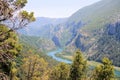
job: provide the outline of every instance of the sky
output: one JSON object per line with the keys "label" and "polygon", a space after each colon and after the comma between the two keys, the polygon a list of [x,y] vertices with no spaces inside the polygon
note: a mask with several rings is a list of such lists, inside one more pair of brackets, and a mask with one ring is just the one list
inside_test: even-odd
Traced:
{"label": "sky", "polygon": [[24,10],[26,10],[30,12],[33,11],[35,15],[35,17],[42,17],[57,18],[61,18],[68,17],[70,16],[78,10],[84,7],[92,4],[101,0],[28,0],[28,2],[24,8]]}

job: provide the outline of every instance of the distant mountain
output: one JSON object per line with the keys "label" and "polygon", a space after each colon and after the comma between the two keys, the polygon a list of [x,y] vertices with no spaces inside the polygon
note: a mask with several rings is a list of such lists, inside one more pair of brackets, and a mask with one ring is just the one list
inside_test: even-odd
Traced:
{"label": "distant mountain", "polygon": [[43,36],[47,34],[49,34],[50,28],[56,25],[61,24],[67,21],[67,18],[53,18],[41,17],[37,17],[35,22],[29,24],[28,27],[24,28],[24,29],[17,31],[20,32],[22,34],[33,36]]}
{"label": "distant mountain", "polygon": [[28,26],[31,26],[25,29],[25,33],[24,32],[23,30],[19,32],[26,34],[31,35],[32,35],[50,39],[54,44],[55,46],[65,48],[64,52],[63,50],[64,55],[68,56],[72,56],[72,54],[77,48],[82,50],[88,57],[89,60],[101,61],[101,58],[106,57],[110,58],[114,63],[112,64],[119,66],[120,66],[120,49],[119,51],[120,43],[120,30],[119,32],[120,26],[120,4],[119,6],[120,0],[102,0],[98,2],[89,6],[83,8],[79,10],[71,16],[69,18],[61,19],[53,19],[39,18],[33,23]]}

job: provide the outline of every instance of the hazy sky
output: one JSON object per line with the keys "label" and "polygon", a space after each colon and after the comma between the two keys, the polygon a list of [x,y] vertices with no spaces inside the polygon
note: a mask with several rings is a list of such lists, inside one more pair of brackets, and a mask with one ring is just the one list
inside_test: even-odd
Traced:
{"label": "hazy sky", "polygon": [[28,2],[25,8],[24,9],[28,11],[34,11],[36,17],[44,17],[59,18],[68,17],[81,8],[87,6],[96,2],[101,1],[99,0],[28,0]]}

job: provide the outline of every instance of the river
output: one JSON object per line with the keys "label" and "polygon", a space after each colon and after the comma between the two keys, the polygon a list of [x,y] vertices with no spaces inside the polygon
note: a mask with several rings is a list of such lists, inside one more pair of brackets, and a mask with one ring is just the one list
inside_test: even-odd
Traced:
{"label": "river", "polygon": [[[52,51],[47,53],[47,55],[51,57],[57,61],[66,63],[71,64],[73,62],[71,61],[66,59],[62,59],[62,58],[56,56],[55,54],[58,54],[64,50],[62,49],[57,49],[59,50]],[[119,77],[120,77],[120,71],[116,70],[114,71],[116,76]]]}
{"label": "river", "polygon": [[70,60],[64,59],[61,58],[56,56],[55,54],[57,54],[63,51],[63,49],[59,49],[54,51],[48,52],[48,54],[47,55],[51,57],[57,61],[67,63],[69,64],[72,63]]}

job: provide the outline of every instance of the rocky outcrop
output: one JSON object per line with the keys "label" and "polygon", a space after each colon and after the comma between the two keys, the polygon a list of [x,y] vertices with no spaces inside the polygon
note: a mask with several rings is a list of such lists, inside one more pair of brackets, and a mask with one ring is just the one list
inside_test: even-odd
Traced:
{"label": "rocky outcrop", "polygon": [[83,43],[81,41],[81,36],[82,38],[81,34],[79,34],[75,41],[75,45],[77,49],[79,49],[84,52],[85,51],[85,47]]}
{"label": "rocky outcrop", "polygon": [[61,47],[59,40],[57,37],[58,36],[53,36],[52,40],[57,47]]}

